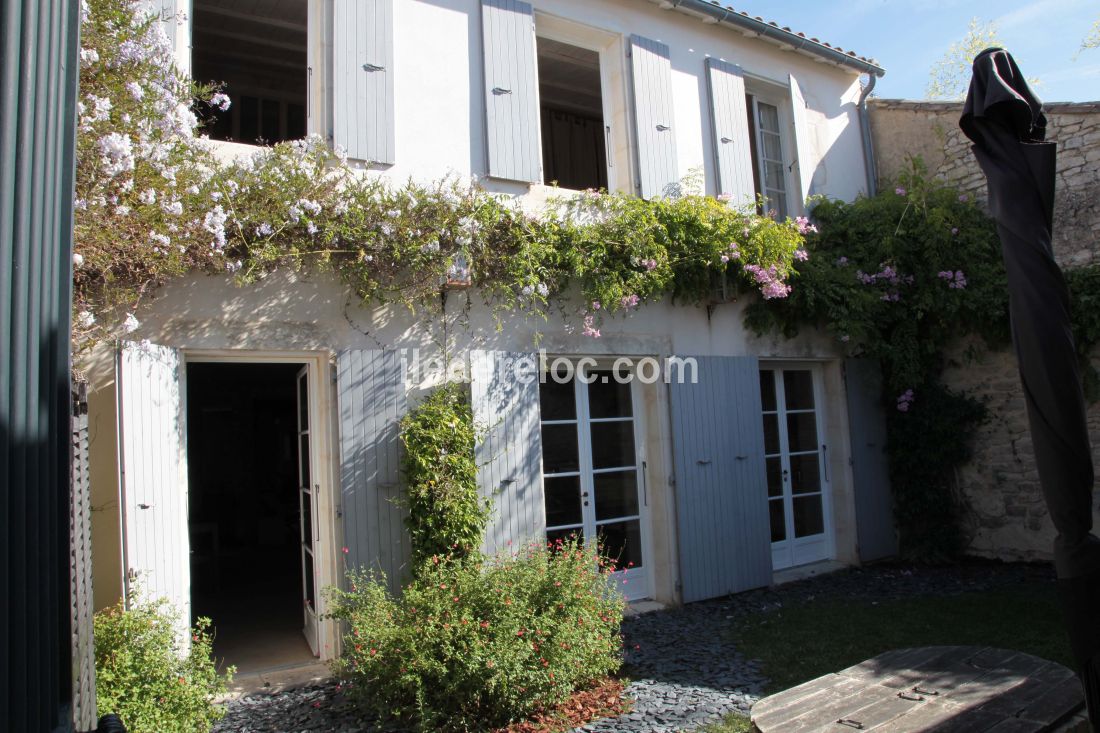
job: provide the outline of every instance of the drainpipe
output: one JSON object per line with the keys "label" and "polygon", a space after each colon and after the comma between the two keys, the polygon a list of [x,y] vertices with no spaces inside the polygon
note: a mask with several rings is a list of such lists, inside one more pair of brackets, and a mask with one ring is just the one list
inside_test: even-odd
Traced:
{"label": "drainpipe", "polygon": [[874,89],[877,79],[876,74],[868,73],[869,81],[862,91],[858,101],[858,111],[863,149],[865,164],[865,169],[868,197],[874,196],[877,188],[877,176],[867,103],[867,99]]}

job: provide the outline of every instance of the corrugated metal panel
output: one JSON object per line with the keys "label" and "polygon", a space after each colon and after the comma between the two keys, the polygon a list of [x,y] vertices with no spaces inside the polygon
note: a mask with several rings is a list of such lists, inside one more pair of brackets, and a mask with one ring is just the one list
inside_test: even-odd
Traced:
{"label": "corrugated metal panel", "polygon": [[479,492],[493,502],[493,517],[486,531],[484,549],[490,553],[505,549],[507,542],[520,543],[530,539],[543,539],[546,527],[542,483],[538,353],[531,353],[475,350],[471,353],[471,394],[475,422],[487,431],[476,448]]}
{"label": "corrugated metal panel", "polygon": [[844,365],[850,435],[859,556],[863,563],[896,555],[898,551],[898,540],[895,526],[886,441],[886,418],[882,403],[882,383],[879,365],[872,359],[847,359]]}
{"label": "corrugated metal panel", "polygon": [[754,357],[698,357],[698,383],[670,384],[682,601],[691,602],[770,584],[772,576],[758,359]]}
{"label": "corrugated metal panel", "polygon": [[510,180],[536,183],[541,181],[540,126],[536,64],[536,51],[532,5],[518,0],[482,0],[482,18],[488,159],[489,176]]}
{"label": "corrugated metal panel", "polygon": [[69,601],[69,460],[70,401],[68,344],[71,289],[72,209],[79,3],[56,0],[12,0],[0,4],[0,485],[4,494],[0,504],[0,611],[0,714],[4,731],[72,730],[69,709],[72,682]]}
{"label": "corrugated metal panel", "polygon": [[639,177],[638,184],[639,193],[644,199],[668,195],[676,191],[678,180],[671,76],[670,51],[668,45],[633,34],[630,39],[631,72],[633,93],[633,104]]}
{"label": "corrugated metal panel", "polygon": [[167,598],[179,613],[179,631],[183,640],[190,641],[190,571],[186,456],[183,406],[181,396],[182,362],[179,350],[149,343],[124,342],[120,345],[117,368],[120,476],[123,511],[123,541],[128,594],[136,592],[145,599]]}
{"label": "corrugated metal panel", "polygon": [[386,573],[391,591],[396,594],[407,572],[410,553],[410,543],[405,523],[406,511],[395,503],[401,497],[399,423],[406,410],[406,394],[403,365],[396,352],[388,350],[350,350],[338,354],[337,376],[341,478],[341,503],[348,566],[381,570]]}
{"label": "corrugated metal panel", "polygon": [[729,194],[733,205],[741,207],[756,201],[756,193],[754,185],[745,86],[741,67],[711,57],[706,60],[707,76],[712,127],[713,143],[719,193]]}
{"label": "corrugated metal panel", "polygon": [[393,0],[335,0],[333,28],[333,127],[335,144],[343,147],[350,158],[388,165],[395,161],[393,15]]}
{"label": "corrugated metal panel", "polygon": [[815,171],[816,163],[811,154],[810,135],[810,127],[806,117],[807,106],[797,81],[793,75],[789,75],[790,98],[793,123],[795,134],[795,146],[797,158],[797,166],[799,186],[799,198],[798,205],[794,210],[801,210],[804,206],[807,199],[811,194],[811,186]]}

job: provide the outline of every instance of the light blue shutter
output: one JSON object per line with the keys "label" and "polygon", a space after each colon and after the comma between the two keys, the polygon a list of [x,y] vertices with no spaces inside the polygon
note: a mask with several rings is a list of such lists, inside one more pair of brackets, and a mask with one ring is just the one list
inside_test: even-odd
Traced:
{"label": "light blue shutter", "polygon": [[807,106],[799,85],[794,75],[789,75],[789,83],[792,118],[795,135],[796,169],[798,173],[799,195],[799,203],[795,210],[802,210],[811,193],[811,186],[815,174],[817,163],[811,153],[810,127],[806,115]]}
{"label": "light blue shutter", "polygon": [[753,175],[745,86],[742,70],[739,66],[713,58],[707,58],[706,63],[715,162],[719,193],[729,194],[733,205],[740,207],[755,203],[756,197]]}
{"label": "light blue shutter", "polygon": [[630,48],[634,114],[638,165],[638,190],[643,199],[668,195],[676,192],[678,187],[678,173],[673,125],[673,104],[669,47],[665,44],[634,35],[630,40]]}
{"label": "light blue shutter", "polygon": [[756,357],[696,357],[698,381],[670,384],[670,396],[682,601],[687,602],[716,597],[769,584],[772,577],[769,522],[758,361]]}
{"label": "light blue shutter", "polygon": [[189,646],[191,638],[188,632],[191,603],[188,515],[188,490],[183,403],[181,397],[181,356],[179,350],[152,344],[123,341],[117,356],[117,388],[119,435],[119,461],[123,527],[123,546],[127,594],[138,590],[145,599],[166,598],[179,613],[174,628],[181,642]]}
{"label": "light blue shutter", "polygon": [[394,120],[393,42],[392,0],[335,0],[333,32],[333,142],[345,150],[349,158],[387,165],[395,163]]}
{"label": "light blue shutter", "polygon": [[339,504],[343,516],[345,556],[348,566],[380,569],[386,573],[391,591],[397,594],[406,572],[410,551],[410,544],[405,523],[405,511],[394,502],[401,497],[400,470],[399,421],[406,411],[406,395],[403,366],[395,351],[387,350],[349,350],[339,354],[337,362],[341,496]]}
{"label": "light blue shutter", "polygon": [[172,50],[176,51],[178,26],[176,17],[177,9],[177,0],[146,0],[145,4],[151,13],[155,13],[159,17],[161,25],[170,43]]}
{"label": "light blue shutter", "polygon": [[852,463],[859,557],[863,563],[897,555],[898,549],[886,446],[886,420],[882,400],[882,384],[879,366],[873,359],[848,359],[844,363]]}
{"label": "light blue shutter", "polygon": [[532,5],[516,0],[482,0],[482,17],[488,160],[488,172],[491,177],[534,183],[541,182],[540,125],[536,65],[536,51]]}
{"label": "light blue shutter", "polygon": [[543,540],[545,533],[545,515],[541,470],[541,439],[539,397],[539,366],[537,353],[525,353],[475,350],[471,354],[471,395],[475,422],[486,431],[476,450],[479,492],[492,501],[493,517],[487,529],[484,546],[487,553],[505,550],[510,539],[515,546],[529,539]]}

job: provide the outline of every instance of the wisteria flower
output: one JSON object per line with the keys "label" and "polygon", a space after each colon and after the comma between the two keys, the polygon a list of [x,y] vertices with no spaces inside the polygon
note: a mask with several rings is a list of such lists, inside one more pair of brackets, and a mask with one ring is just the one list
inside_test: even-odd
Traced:
{"label": "wisteria flower", "polygon": [[135,163],[132,141],[128,135],[116,132],[110,132],[99,139],[99,148],[104,172],[109,178],[134,169]]}
{"label": "wisteria flower", "polygon": [[95,323],[95,317],[89,310],[84,310],[77,314],[77,324],[83,328],[91,328]]}
{"label": "wisteria flower", "polygon": [[125,87],[135,101],[139,101],[143,99],[145,92],[141,85],[134,81],[130,81],[125,84]]}
{"label": "wisteria flower", "polygon": [[84,262],[84,257],[79,253],[73,253],[72,257],[73,265],[78,268],[82,266]]}
{"label": "wisteria flower", "polygon": [[908,389],[897,398],[896,404],[898,411],[904,412],[908,412],[911,404],[915,401],[914,392],[912,388]]}
{"label": "wisteria flower", "polygon": [[274,230],[271,224],[267,222],[264,222],[255,228],[255,232],[256,236],[261,237],[267,237],[273,234]]}
{"label": "wisteria flower", "polygon": [[133,313],[127,313],[122,328],[127,333],[132,333],[140,327],[140,323]]}
{"label": "wisteria flower", "polygon": [[231,100],[229,96],[222,92],[218,92],[213,95],[209,101],[210,105],[222,111],[227,111],[231,105]]}
{"label": "wisteria flower", "polygon": [[94,49],[80,49],[80,60],[82,65],[88,66],[99,62],[99,53]]}

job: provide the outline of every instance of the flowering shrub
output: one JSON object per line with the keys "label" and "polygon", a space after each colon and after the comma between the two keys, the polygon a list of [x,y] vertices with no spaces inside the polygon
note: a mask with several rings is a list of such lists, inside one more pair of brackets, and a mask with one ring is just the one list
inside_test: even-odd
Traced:
{"label": "flowering shrub", "polygon": [[216,160],[212,144],[197,136],[196,112],[229,105],[226,95],[177,75],[161,25],[138,0],[87,0],[84,14],[78,145],[74,320],[78,345],[139,325],[133,311],[150,289],[172,277],[195,270],[236,272],[241,285],[250,283],[281,267],[328,269],[340,275],[362,299],[419,306],[438,304],[440,283],[447,277],[470,282],[497,308],[544,315],[550,299],[571,284],[579,285],[585,333],[595,337],[605,313],[629,310],[670,293],[684,302],[706,301],[715,275],[728,274],[768,298],[786,297],[793,260],[806,255],[801,247],[806,224],[781,222],[731,209],[727,204],[695,194],[648,202],[627,195],[590,193],[559,202],[541,216],[528,215],[507,198],[489,194],[475,184],[455,180],[397,185],[357,172],[316,138],[264,148],[233,163]]}
{"label": "flowering shrub", "polygon": [[619,669],[623,602],[599,572],[596,552],[570,540],[551,549],[537,544],[483,563],[476,558],[432,557],[398,600],[389,596],[383,583],[357,572],[350,575],[350,591],[330,591],[333,615],[347,623],[343,655],[336,670],[352,681],[352,691],[364,706],[419,730],[481,731],[505,724],[566,699],[576,689]]}
{"label": "flowering shrub", "polygon": [[832,332],[848,353],[875,359],[882,366],[883,402],[888,411],[891,480],[903,553],[915,558],[942,559],[963,548],[962,505],[955,488],[955,470],[969,459],[969,443],[963,439],[985,418],[985,408],[970,397],[948,391],[940,382],[945,347],[961,335],[978,334],[991,345],[1006,345],[1008,338],[1007,285],[994,224],[965,194],[927,179],[919,161],[914,160],[895,188],[854,202],[822,201],[812,211],[820,232],[807,232],[809,260],[795,260],[797,286],[786,300],[763,302],[750,306],[745,320],[757,333],[774,329],[793,337],[804,324],[820,325]]}
{"label": "flowering shrub", "polygon": [[162,600],[136,602],[127,610],[122,603],[95,613],[94,621],[94,642],[96,673],[96,703],[101,714],[117,713],[131,733],[206,733],[214,723],[224,716],[224,708],[213,703],[214,698],[224,693],[234,671],[232,667],[223,675],[219,675],[211,655],[212,639],[206,630],[211,622],[204,618],[198,619],[192,633],[190,651],[183,655],[175,624],[175,612]]}
{"label": "flowering shrub", "polygon": [[402,419],[400,436],[404,449],[402,461],[408,517],[406,521],[411,538],[413,567],[419,567],[432,557],[451,553],[460,556],[479,551],[485,526],[489,516],[489,503],[481,499],[477,492],[477,466],[474,459],[475,429],[465,384],[449,383],[436,389]]}

